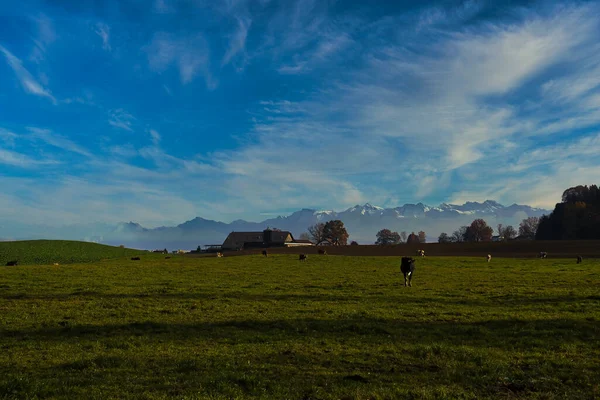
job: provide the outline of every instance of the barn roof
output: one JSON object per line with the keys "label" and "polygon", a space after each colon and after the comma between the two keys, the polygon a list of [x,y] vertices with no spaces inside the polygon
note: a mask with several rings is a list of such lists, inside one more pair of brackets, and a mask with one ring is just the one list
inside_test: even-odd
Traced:
{"label": "barn roof", "polygon": [[[232,239],[237,242],[254,243],[263,243],[265,238],[264,231],[244,232],[237,232],[233,231],[228,235],[228,239]],[[293,235],[288,231],[282,231],[270,230],[271,239],[270,237],[270,243],[284,243],[289,234],[291,236],[293,241]]]}
{"label": "barn roof", "polygon": [[233,239],[237,241],[250,242],[258,242],[262,243],[263,241],[263,236],[264,238],[263,232],[236,232],[234,231],[229,234],[228,238]]}

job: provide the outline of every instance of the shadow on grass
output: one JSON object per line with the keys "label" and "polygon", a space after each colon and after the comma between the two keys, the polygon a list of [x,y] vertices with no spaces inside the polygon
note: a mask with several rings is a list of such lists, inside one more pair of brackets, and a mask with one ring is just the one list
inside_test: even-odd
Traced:
{"label": "shadow on grass", "polygon": [[[240,291],[233,291],[217,293],[213,292],[183,292],[171,293],[158,291],[154,292],[130,293],[104,293],[96,291],[86,291],[47,295],[33,295],[22,293],[0,295],[0,299],[11,300],[47,300],[61,301],[79,298],[118,299],[131,300],[135,299],[180,300],[237,300],[248,302],[297,301],[332,302],[354,301],[387,302],[394,304],[402,304],[402,308],[408,308],[411,304],[418,305],[434,305],[442,301],[445,305],[452,304],[488,307],[502,307],[518,305],[534,305],[549,304],[553,305],[586,302],[600,302],[600,295],[579,296],[573,295],[551,296],[543,296],[518,294],[514,295],[488,296],[482,299],[480,294],[466,294],[462,296],[449,296],[442,294],[438,297],[414,297],[410,295],[415,290],[399,287],[397,292],[383,292],[377,288],[370,292],[366,291],[360,295],[352,294],[330,294],[338,289],[350,292],[348,288],[342,286],[318,288],[328,293],[252,293]],[[281,290],[275,287],[273,291]]]}
{"label": "shadow on grass", "polygon": [[200,338],[239,344],[248,343],[269,343],[281,341],[310,339],[319,340],[353,340],[384,343],[401,341],[412,344],[440,344],[495,347],[507,350],[515,349],[528,350],[534,348],[547,349],[564,344],[600,340],[600,327],[596,321],[569,319],[531,320],[494,320],[469,323],[446,321],[412,322],[398,320],[355,317],[342,319],[316,319],[236,320],[218,322],[182,323],[167,323],[151,321],[100,325],[72,325],[63,321],[56,326],[29,330],[0,330],[0,336],[7,338],[13,337],[23,340],[59,341],[82,340],[96,340],[100,338],[113,338],[146,337],[156,340],[176,341]]}

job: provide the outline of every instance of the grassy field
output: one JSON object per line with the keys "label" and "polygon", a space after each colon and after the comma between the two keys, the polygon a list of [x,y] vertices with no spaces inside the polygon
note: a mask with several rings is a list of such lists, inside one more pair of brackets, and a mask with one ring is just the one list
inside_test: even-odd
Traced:
{"label": "grassy field", "polygon": [[52,265],[55,263],[63,264],[70,263],[82,263],[91,262],[120,257],[135,256],[148,253],[143,251],[110,246],[87,242],[73,241],[49,240],[33,240],[29,241],[0,242],[0,266],[4,266],[8,261],[17,260],[20,265],[31,264]]}
{"label": "grassy field", "polygon": [[600,397],[600,260],[586,260],[579,266],[573,260],[495,259],[488,265],[482,258],[438,257],[419,258],[412,289],[400,285],[398,257],[312,256],[303,264],[293,255],[281,254],[266,258],[259,256],[201,258],[142,256],[142,262],[130,261],[128,257],[88,264],[0,267],[0,398],[177,399],[398,399],[476,399],[495,398],[560,399],[591,399]]}

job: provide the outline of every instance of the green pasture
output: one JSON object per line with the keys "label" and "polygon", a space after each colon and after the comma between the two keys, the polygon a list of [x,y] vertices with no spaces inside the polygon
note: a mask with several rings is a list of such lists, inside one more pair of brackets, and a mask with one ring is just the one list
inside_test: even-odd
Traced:
{"label": "green pasture", "polygon": [[17,260],[20,265],[32,264],[45,265],[73,263],[82,263],[99,261],[105,259],[111,259],[120,257],[135,256],[142,254],[147,254],[147,251],[143,251],[110,246],[88,242],[74,241],[50,240],[31,240],[27,241],[0,242],[0,266],[5,266],[8,261]]}
{"label": "green pasture", "polygon": [[296,255],[250,256],[215,258],[161,257],[149,254],[140,261],[131,261],[128,256],[85,264],[0,267],[0,398],[7,399],[381,399],[591,399],[600,397],[600,261],[586,260],[578,266],[573,259],[493,259],[490,265],[480,258],[436,257],[419,258],[412,289],[401,285],[398,257],[309,256],[307,262],[299,262]]}

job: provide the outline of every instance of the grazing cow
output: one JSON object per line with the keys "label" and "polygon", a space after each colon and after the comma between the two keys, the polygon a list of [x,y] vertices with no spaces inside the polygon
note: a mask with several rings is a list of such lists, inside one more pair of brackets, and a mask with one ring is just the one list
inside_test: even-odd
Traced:
{"label": "grazing cow", "polygon": [[131,260],[141,260],[140,257],[132,257]]}
{"label": "grazing cow", "polygon": [[224,256],[223,255],[221,252],[217,252],[216,255],[219,259],[220,258]]}
{"label": "grazing cow", "polygon": [[17,266],[18,262],[17,260],[12,260],[14,261],[8,261],[6,264],[6,266]]}
{"label": "grazing cow", "polygon": [[539,254],[539,258],[545,259],[546,257],[547,259],[547,252],[540,252]]}
{"label": "grazing cow", "polygon": [[402,257],[401,264],[401,271],[404,275],[404,279],[405,287],[407,286],[411,287],[412,285],[411,283],[415,268],[415,260],[411,257]]}
{"label": "grazing cow", "polygon": [[425,257],[425,251],[423,250],[417,250],[416,253],[416,255],[421,257]]}
{"label": "grazing cow", "polygon": [[490,262],[492,257],[491,254],[488,254],[486,258],[488,263]]}
{"label": "grazing cow", "polygon": [[59,266],[59,263],[53,263],[54,266]]}
{"label": "grazing cow", "polygon": [[583,259],[582,260],[582,256],[578,255],[577,258],[577,264],[578,264],[582,263]]}
{"label": "grazing cow", "polygon": [[327,251],[322,249],[319,249],[318,252],[318,254],[323,255],[327,255]]}
{"label": "grazing cow", "polygon": [[304,254],[300,254],[299,257],[299,261],[305,261],[307,258],[308,257]]}
{"label": "grazing cow", "polygon": [[267,250],[263,250],[262,253],[262,254],[264,257],[268,257],[268,253]]}
{"label": "grazing cow", "polygon": [[166,256],[165,259],[170,259],[171,257],[170,256]]}

